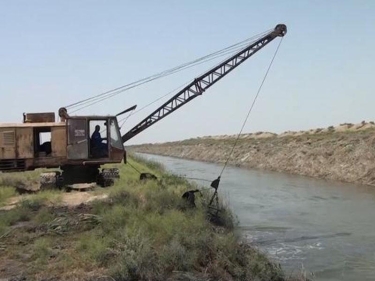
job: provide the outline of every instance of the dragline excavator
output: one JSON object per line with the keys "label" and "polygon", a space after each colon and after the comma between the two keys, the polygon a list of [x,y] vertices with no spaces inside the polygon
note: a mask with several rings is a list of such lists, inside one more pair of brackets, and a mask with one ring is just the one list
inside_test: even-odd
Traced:
{"label": "dragline excavator", "polygon": [[[102,186],[107,186],[112,184],[115,178],[119,177],[118,170],[101,168],[104,164],[126,162],[126,152],[124,148],[124,143],[192,100],[197,97],[241,64],[276,38],[285,36],[287,29],[286,24],[278,24],[274,29],[221,63],[195,79],[189,84],[121,137],[117,118],[120,114],[113,116],[70,116],[64,107],[58,110],[59,121],[55,121],[55,113],[51,112],[41,113],[23,113],[23,123],[13,124],[0,124],[0,172],[19,172],[33,170],[40,168],[55,169],[60,170],[43,173],[40,178],[42,187],[46,185],[55,185],[59,187],[81,183],[95,183]],[[134,108],[119,113],[124,113]]]}

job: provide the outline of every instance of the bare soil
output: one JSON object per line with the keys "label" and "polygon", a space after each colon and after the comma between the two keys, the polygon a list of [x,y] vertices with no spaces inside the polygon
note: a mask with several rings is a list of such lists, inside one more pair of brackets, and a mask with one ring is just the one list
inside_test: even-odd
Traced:
{"label": "bare soil", "polygon": [[[103,194],[97,195],[91,191],[84,191],[80,192],[76,192],[64,193],[62,195],[61,202],[58,204],[61,206],[65,206],[72,207],[77,206],[81,204],[86,204],[94,200],[99,199],[104,199],[108,197],[108,194]],[[16,207],[17,207],[17,203],[18,203],[25,197],[21,195],[14,197],[10,198],[5,205],[5,206],[0,207],[0,211],[3,210],[10,210]]]}
{"label": "bare soil", "polygon": [[[103,276],[101,268],[93,268],[91,273],[93,278],[90,278],[90,272],[83,270],[75,269],[75,272],[66,271],[63,265],[59,265],[58,257],[62,255],[67,256],[72,256],[75,252],[71,248],[75,237],[74,235],[93,227],[85,222],[92,209],[91,206],[82,203],[78,204],[78,200],[72,201],[67,198],[68,205],[48,206],[48,211],[52,217],[57,218],[50,223],[40,224],[33,220],[20,221],[10,227],[11,228],[0,237],[0,254],[0,280],[24,281],[25,280],[41,280],[45,281],[62,280],[56,277],[49,278],[45,271],[49,270],[53,267],[55,272],[60,272],[61,279],[75,280],[97,280]],[[36,252],[34,245],[36,241],[52,236],[59,237],[59,239],[55,239],[54,243],[47,246],[41,246],[40,252]],[[43,272],[41,259],[48,259],[48,265]],[[30,210],[30,217],[37,215],[40,210]],[[79,196],[84,202],[88,195]],[[91,267],[86,265],[86,270]],[[32,272],[33,278],[29,278]]]}

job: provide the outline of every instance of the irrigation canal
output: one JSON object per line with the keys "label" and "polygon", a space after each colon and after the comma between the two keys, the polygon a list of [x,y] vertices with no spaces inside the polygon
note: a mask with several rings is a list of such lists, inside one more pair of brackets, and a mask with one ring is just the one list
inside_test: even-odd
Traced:
{"label": "irrigation canal", "polygon": [[[297,271],[303,268],[307,271],[315,273],[314,280],[321,281],[375,280],[375,187],[371,187],[314,179],[306,177],[279,173],[228,167],[223,174],[219,188],[219,194],[225,198],[238,218],[243,235],[274,260],[280,263],[287,272]],[[222,168],[222,165],[201,162],[147,154],[139,154],[144,157],[161,163],[172,173],[188,177],[212,180],[216,179]],[[192,180],[203,186],[209,186],[209,182],[198,180]]]}

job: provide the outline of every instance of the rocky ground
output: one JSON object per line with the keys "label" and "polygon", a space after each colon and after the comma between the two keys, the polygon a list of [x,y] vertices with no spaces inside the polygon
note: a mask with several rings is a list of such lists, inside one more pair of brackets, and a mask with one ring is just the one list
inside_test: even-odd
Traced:
{"label": "rocky ground", "polygon": [[[368,185],[375,185],[375,126],[373,122],[363,122],[359,124],[346,123],[336,127],[320,128],[307,131],[293,132],[287,132],[278,135],[273,133],[263,132],[241,135],[230,159],[230,164],[243,167],[270,170],[314,177]],[[154,154],[219,163],[224,163],[229,155],[237,136],[211,136],[174,142],[158,144],[145,144],[128,147],[133,151]]]}

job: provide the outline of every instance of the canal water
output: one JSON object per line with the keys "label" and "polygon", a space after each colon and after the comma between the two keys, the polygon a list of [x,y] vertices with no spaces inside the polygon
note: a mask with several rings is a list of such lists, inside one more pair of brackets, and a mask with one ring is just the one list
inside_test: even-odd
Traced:
{"label": "canal water", "polygon": [[[371,187],[314,179],[307,177],[231,167],[227,167],[222,176],[219,188],[219,193],[229,204],[231,208],[238,218],[240,227],[244,236],[258,248],[282,266],[286,272],[297,272],[303,269],[308,273],[314,273],[313,280],[326,281],[352,281],[357,280],[362,281],[375,280],[375,187]],[[145,158],[162,163],[169,172],[191,178],[213,180],[217,178],[223,166],[221,165],[147,154],[138,154]],[[190,179],[207,188],[210,183],[202,180]]]}

